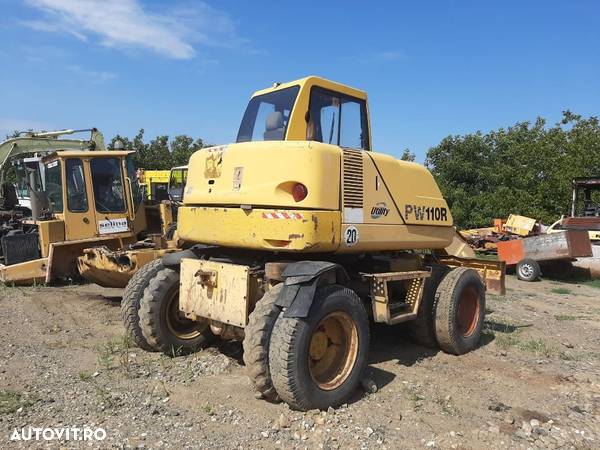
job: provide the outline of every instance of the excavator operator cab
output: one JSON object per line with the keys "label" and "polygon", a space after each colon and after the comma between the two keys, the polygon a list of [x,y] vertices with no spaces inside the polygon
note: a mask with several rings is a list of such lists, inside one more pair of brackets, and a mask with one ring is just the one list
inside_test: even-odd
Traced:
{"label": "excavator operator cab", "polygon": [[44,166],[41,162],[42,158],[39,156],[35,156],[31,157],[27,157],[14,161],[14,165],[16,177],[15,190],[19,206],[29,210],[31,206],[30,189],[30,185],[34,190],[41,191],[44,189]]}
{"label": "excavator operator cab", "polygon": [[168,194],[171,201],[175,203],[179,203],[183,201],[184,192],[187,180],[188,166],[179,166],[171,169],[170,174],[168,188]]}
{"label": "excavator operator cab", "polygon": [[68,239],[82,239],[110,233],[131,231],[129,222],[134,220],[136,212],[142,200],[142,193],[132,168],[130,152],[120,151],[76,151],[66,150],[50,154],[41,159],[40,167],[41,183],[34,184],[34,175],[27,184],[31,199],[32,220],[61,220],[65,222],[65,234]]}
{"label": "excavator operator cab", "polygon": [[334,82],[315,77],[309,77],[300,81],[284,84],[276,84],[273,88],[255,93],[250,100],[243,117],[236,142],[297,140],[302,141],[313,141],[355,149],[370,150],[370,132],[366,93]]}

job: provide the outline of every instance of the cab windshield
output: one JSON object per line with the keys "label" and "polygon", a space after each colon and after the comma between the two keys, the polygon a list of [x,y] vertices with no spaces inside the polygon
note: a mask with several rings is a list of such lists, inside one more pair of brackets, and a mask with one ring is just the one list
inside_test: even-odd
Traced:
{"label": "cab windshield", "polygon": [[24,159],[16,162],[15,167],[17,178],[16,185],[17,197],[20,199],[29,198],[29,187],[36,191],[42,191],[43,189],[39,158],[34,158],[36,159],[28,160]]}
{"label": "cab windshield", "polygon": [[107,158],[104,157],[92,159],[90,164],[96,211],[100,212],[125,212],[126,208],[125,203],[124,189],[119,158]]}
{"label": "cab windshield", "polygon": [[251,99],[244,114],[237,138],[237,142],[262,141],[271,141],[284,140],[290,115],[299,91],[299,85],[256,96]]}

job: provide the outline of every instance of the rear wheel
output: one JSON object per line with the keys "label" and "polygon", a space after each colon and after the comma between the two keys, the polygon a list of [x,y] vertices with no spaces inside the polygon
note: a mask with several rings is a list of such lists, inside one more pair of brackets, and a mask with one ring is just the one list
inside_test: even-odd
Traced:
{"label": "rear wheel", "polygon": [[369,342],[369,328],[368,318],[361,300],[354,292],[341,286],[334,285],[322,288],[317,291],[308,318],[286,318],[281,312],[277,320],[271,337],[269,360],[273,384],[279,396],[293,408],[299,410],[322,409],[344,403],[355,390],[367,362]]}
{"label": "rear wheel", "polygon": [[468,352],[476,348],[479,342],[485,314],[485,288],[481,279],[476,271],[466,268],[456,268],[447,274],[438,287],[436,294],[435,318],[437,342],[444,352],[460,355]]}
{"label": "rear wheel", "polygon": [[410,338],[417,343],[426,347],[434,348],[438,347],[436,336],[435,315],[435,297],[436,291],[444,276],[451,270],[446,266],[438,264],[432,264],[431,269],[431,276],[425,279],[425,284],[423,294],[417,314],[417,318],[407,323],[408,331]]}
{"label": "rear wheel", "polygon": [[179,309],[179,273],[172,269],[162,266],[148,284],[144,291],[139,312],[142,334],[150,346],[171,356],[193,352],[210,344],[214,337],[210,330],[208,320],[193,321],[185,317]]}
{"label": "rear wheel", "polygon": [[121,303],[121,314],[127,336],[139,347],[148,351],[154,351],[153,347],[149,345],[146,339],[143,335],[140,323],[139,314],[140,304],[146,287],[149,283],[156,275],[159,270],[163,267],[160,259],[150,262],[140,268],[126,285]]}
{"label": "rear wheel", "polygon": [[530,282],[538,280],[541,274],[540,266],[538,262],[532,259],[526,258],[519,262],[516,266],[516,271],[517,277],[521,280]]}
{"label": "rear wheel", "polygon": [[257,303],[252,313],[250,314],[248,324],[244,330],[245,336],[243,343],[244,353],[243,357],[248,375],[254,387],[265,399],[273,401],[277,400],[278,396],[271,379],[271,375],[269,365],[269,347],[273,328],[281,310],[275,303],[283,285],[282,283],[273,287],[268,291],[264,295]]}

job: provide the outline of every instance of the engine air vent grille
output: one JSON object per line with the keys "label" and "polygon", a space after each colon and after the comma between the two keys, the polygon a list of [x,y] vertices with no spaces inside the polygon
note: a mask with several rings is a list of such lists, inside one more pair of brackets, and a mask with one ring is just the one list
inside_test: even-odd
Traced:
{"label": "engine air vent grille", "polygon": [[343,149],[343,206],[346,208],[363,208],[363,158],[362,151]]}

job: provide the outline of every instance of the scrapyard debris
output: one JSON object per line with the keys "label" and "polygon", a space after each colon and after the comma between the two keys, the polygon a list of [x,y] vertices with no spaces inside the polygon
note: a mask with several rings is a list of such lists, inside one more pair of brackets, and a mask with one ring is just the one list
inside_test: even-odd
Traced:
{"label": "scrapyard debris", "polygon": [[493,227],[488,227],[465,230],[460,232],[472,248],[481,253],[497,254],[497,246],[499,242],[512,240],[542,234],[545,227],[534,219],[524,216],[514,214],[510,214],[507,220],[497,218],[493,220]]}

